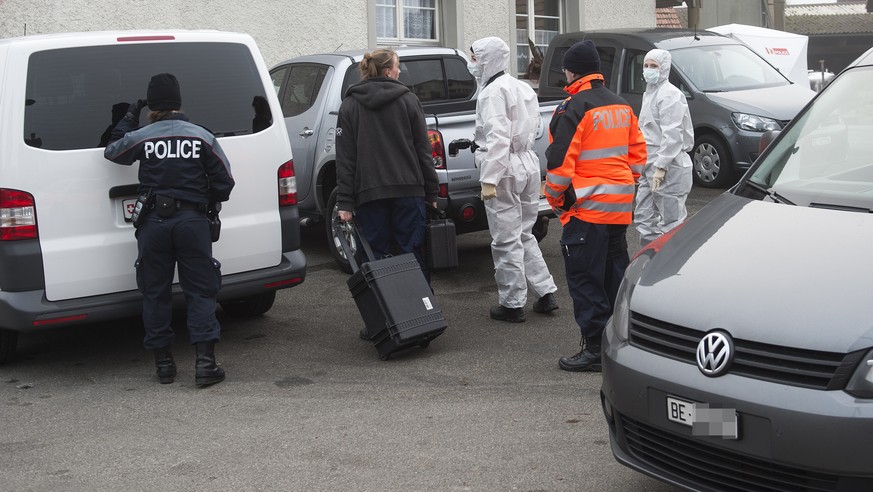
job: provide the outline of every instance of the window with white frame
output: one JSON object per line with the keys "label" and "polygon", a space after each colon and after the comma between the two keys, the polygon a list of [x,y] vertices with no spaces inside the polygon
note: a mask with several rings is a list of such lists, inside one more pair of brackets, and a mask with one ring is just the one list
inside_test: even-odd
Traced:
{"label": "window with white frame", "polygon": [[439,42],[438,32],[439,0],[376,0],[376,27],[377,39],[379,43],[418,43]]}
{"label": "window with white frame", "polygon": [[539,79],[539,72],[542,62],[542,58],[550,41],[562,31],[563,21],[562,0],[516,0],[516,34],[517,72],[520,78],[527,78],[535,81]]}

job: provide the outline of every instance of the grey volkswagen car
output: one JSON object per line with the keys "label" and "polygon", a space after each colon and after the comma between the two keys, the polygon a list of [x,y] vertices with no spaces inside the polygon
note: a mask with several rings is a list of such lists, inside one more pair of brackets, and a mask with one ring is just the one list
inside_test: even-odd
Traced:
{"label": "grey volkswagen car", "polygon": [[873,53],[871,49],[840,74],[782,131],[740,181],[681,226],[642,250],[627,269],[611,320],[603,335],[602,406],[609,427],[613,454],[619,462],[668,483],[691,490],[873,490],[873,200]]}

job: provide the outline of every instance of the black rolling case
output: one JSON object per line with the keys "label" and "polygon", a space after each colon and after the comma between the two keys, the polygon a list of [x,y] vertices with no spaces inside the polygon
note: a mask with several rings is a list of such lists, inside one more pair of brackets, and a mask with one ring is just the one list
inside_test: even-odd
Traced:
{"label": "black rolling case", "polygon": [[455,223],[451,220],[446,218],[445,212],[428,206],[427,215],[425,253],[426,263],[431,270],[456,268],[458,264]]}
{"label": "black rolling case", "polygon": [[361,231],[355,226],[356,231],[368,259],[359,266],[335,218],[334,227],[342,248],[351,264],[353,272],[347,283],[365,324],[360,336],[374,344],[381,359],[386,360],[392,354],[400,350],[416,346],[425,347],[446,329],[447,323],[442,313],[414,255],[409,253],[377,260],[373,260],[373,254]]}

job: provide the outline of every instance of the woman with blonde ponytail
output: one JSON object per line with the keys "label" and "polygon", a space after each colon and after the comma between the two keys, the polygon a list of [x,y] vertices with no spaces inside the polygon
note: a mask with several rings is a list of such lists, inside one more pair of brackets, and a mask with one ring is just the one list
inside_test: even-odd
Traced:
{"label": "woman with blonde ponytail", "polygon": [[381,49],[364,55],[360,63],[362,81],[350,87],[340,108],[336,133],[337,159],[337,202],[340,221],[357,220],[378,259],[390,255],[392,242],[404,253],[414,253],[429,281],[429,277],[422,253],[425,236],[425,202],[436,206],[438,179],[433,166],[432,151],[420,102],[399,79],[400,65],[398,55],[391,50]]}

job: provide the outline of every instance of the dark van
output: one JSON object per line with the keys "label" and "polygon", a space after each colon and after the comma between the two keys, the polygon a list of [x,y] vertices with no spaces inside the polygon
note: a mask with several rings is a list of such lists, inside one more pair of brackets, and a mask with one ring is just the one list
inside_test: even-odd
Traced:
{"label": "dark van", "polygon": [[562,90],[566,82],[561,69],[564,52],[574,43],[583,39],[591,39],[596,45],[601,58],[602,70],[609,88],[626,99],[638,114],[646,84],[642,77],[642,67],[645,54],[654,47],[670,51],[673,60],[670,81],[686,94],[695,130],[695,141],[692,157],[695,183],[707,187],[725,187],[734,183],[757,158],[761,136],[765,131],[782,129],[815,94],[808,86],[801,86],[793,83],[750,48],[736,40],[713,32],[678,29],[630,29],[624,30],[576,32],[558,35],[551,42],[545,55],[539,90],[540,99],[562,99],[568,95]]}

